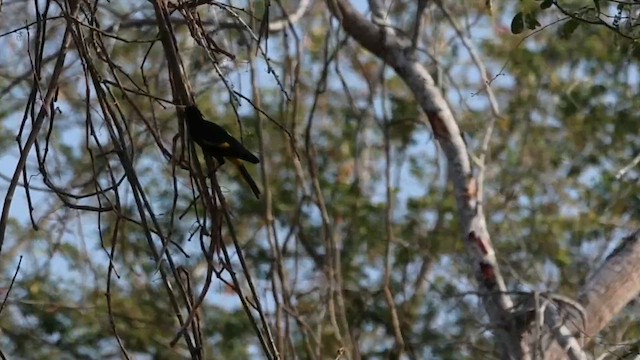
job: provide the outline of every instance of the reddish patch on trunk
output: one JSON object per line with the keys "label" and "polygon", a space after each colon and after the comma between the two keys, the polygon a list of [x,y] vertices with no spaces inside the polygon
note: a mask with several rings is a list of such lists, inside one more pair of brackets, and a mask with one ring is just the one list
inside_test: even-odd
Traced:
{"label": "reddish patch on trunk", "polygon": [[492,265],[482,262],[480,264],[480,271],[482,278],[483,282],[488,289],[492,289],[496,284],[496,278],[494,268]]}
{"label": "reddish patch on trunk", "polygon": [[471,242],[476,245],[476,246],[480,251],[483,256],[485,256],[489,254],[488,248],[487,247],[481,237],[476,234],[475,231],[470,231],[467,239],[470,243]]}
{"label": "reddish patch on trunk", "polygon": [[447,129],[442,120],[438,114],[438,112],[428,112],[427,115],[435,136],[436,138],[441,139],[449,139],[449,133]]}

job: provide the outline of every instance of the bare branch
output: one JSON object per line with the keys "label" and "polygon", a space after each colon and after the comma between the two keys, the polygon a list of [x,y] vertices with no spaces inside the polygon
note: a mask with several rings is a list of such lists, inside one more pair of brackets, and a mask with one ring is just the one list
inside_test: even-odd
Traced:
{"label": "bare branch", "polygon": [[[24,169],[28,155],[48,114],[48,110],[57,93],[58,81],[62,73],[67,53],[71,43],[72,38],[70,33],[73,21],[67,19],[67,24],[54,69],[46,94],[30,133],[21,151],[21,155],[15,170],[4,200],[2,212],[0,219],[0,253],[1,253],[6,233],[8,219],[14,194],[19,181],[20,175]],[[77,2],[73,1],[68,1],[70,9],[65,9],[65,15],[68,19],[72,19],[77,15],[78,9]]]}

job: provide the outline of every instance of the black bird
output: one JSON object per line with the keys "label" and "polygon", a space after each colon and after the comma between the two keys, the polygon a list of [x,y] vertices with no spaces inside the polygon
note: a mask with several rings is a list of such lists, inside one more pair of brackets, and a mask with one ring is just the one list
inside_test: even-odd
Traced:
{"label": "black bird", "polygon": [[217,160],[219,166],[225,163],[225,158],[231,161],[238,169],[241,175],[251,188],[258,200],[260,195],[260,190],[251,176],[240,160],[243,160],[255,164],[259,163],[259,159],[248,150],[222,127],[212,122],[205,120],[202,114],[195,105],[189,105],[184,108],[188,132],[190,136],[202,149],[204,153],[213,157]]}

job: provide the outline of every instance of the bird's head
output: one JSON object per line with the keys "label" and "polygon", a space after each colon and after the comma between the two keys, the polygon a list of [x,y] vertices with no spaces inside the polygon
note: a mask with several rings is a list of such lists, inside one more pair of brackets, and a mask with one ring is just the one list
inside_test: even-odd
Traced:
{"label": "bird's head", "polygon": [[188,118],[197,118],[202,117],[202,113],[199,110],[195,105],[186,105],[188,106],[184,106],[184,110],[185,114]]}

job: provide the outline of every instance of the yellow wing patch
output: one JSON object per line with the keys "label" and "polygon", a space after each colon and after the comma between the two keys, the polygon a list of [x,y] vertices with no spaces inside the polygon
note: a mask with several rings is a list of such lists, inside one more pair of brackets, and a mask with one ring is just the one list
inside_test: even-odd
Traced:
{"label": "yellow wing patch", "polygon": [[208,146],[220,148],[224,149],[232,147],[231,146],[231,144],[227,142],[221,142],[223,143],[217,142],[212,142],[205,140],[204,139],[204,144]]}

